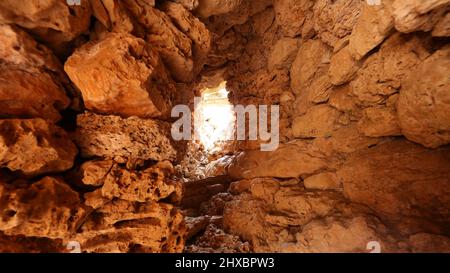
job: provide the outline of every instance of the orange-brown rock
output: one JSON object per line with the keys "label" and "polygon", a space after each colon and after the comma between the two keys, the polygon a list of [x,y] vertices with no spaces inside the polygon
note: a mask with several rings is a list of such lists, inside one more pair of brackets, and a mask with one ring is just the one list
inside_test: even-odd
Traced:
{"label": "orange-brown rock", "polygon": [[228,169],[229,175],[237,179],[247,179],[259,177],[275,177],[284,178],[299,177],[305,175],[312,174],[327,167],[325,159],[319,154],[309,153],[307,152],[309,145],[301,141],[296,141],[294,142],[282,145],[277,150],[270,152],[265,152],[258,150],[251,150],[242,152],[235,157]]}
{"label": "orange-brown rock", "polygon": [[[389,242],[389,238],[383,234],[384,227],[376,218],[364,215],[364,208],[348,204],[339,193],[329,192],[308,191],[302,188],[296,180],[280,181],[269,179],[242,180],[231,185],[231,190],[235,195],[234,199],[225,206],[224,221],[225,229],[239,235],[245,240],[250,241],[255,252],[366,252],[367,243],[371,241]],[[252,210],[251,217],[247,214]]]}
{"label": "orange-brown rock", "polygon": [[415,31],[430,31],[443,15],[447,12],[450,5],[450,0],[431,0],[427,1],[415,0],[395,0],[392,6],[392,13],[395,20],[395,26],[398,31],[408,33]]}
{"label": "orange-brown rock", "polygon": [[201,17],[209,17],[213,15],[216,15],[225,14],[233,11],[236,10],[243,1],[244,0],[198,0],[198,5],[196,9],[195,8],[195,13]]}
{"label": "orange-brown rock", "polygon": [[394,20],[391,13],[391,5],[393,1],[389,0],[390,1],[382,1],[381,5],[369,5],[367,4],[363,6],[361,13],[351,34],[349,40],[349,53],[357,60],[359,60],[367,54],[371,50],[380,44],[391,32],[394,26]]}
{"label": "orange-brown rock", "polygon": [[307,0],[274,0],[274,6],[276,14],[276,20],[278,24],[282,30],[285,36],[294,37],[302,34],[303,26],[306,20],[308,13],[307,11],[313,7],[315,1]]}
{"label": "orange-brown rock", "polygon": [[397,104],[399,125],[403,134],[410,140],[421,144],[427,147],[433,148],[450,143],[450,80],[448,75],[450,64],[450,47],[446,47],[436,52],[413,70],[408,76],[400,93],[399,99]]}
{"label": "orange-brown rock", "polygon": [[285,69],[289,70],[291,65],[294,60],[298,50],[298,46],[299,42],[297,39],[287,38],[283,38],[278,41],[274,46],[268,58],[268,70],[279,69]]}
{"label": "orange-brown rock", "polygon": [[192,57],[194,62],[194,66],[193,75],[197,75],[201,70],[206,62],[209,53],[211,49],[212,35],[206,27],[200,20],[195,17],[187,10],[180,4],[175,3],[168,1],[161,6],[161,10],[165,12],[170,18],[174,24],[180,30],[188,37],[192,40]]}
{"label": "orange-brown rock", "polygon": [[23,1],[5,0],[0,3],[0,22],[13,23],[29,30],[56,50],[63,50],[62,46],[67,46],[66,42],[69,42],[84,32],[88,30],[90,21],[91,11],[89,0],[81,0],[79,5],[69,5],[68,1],[55,0],[33,1]]}
{"label": "orange-brown rock", "polygon": [[52,124],[47,123],[45,120],[37,118],[35,119],[8,119],[0,120],[0,166],[7,168],[12,171],[17,171],[27,176],[38,175],[53,172],[60,172],[70,169],[73,165],[74,159],[77,153],[77,148],[68,137],[67,133],[62,129]]}
{"label": "orange-brown rock", "polygon": [[107,252],[111,253],[118,252],[162,252],[166,253],[177,252],[182,252],[187,230],[181,212],[169,204],[151,202],[141,203],[130,202],[122,200],[113,200],[90,214],[80,231],[74,238],[80,244],[82,252]]}
{"label": "orange-brown rock", "polygon": [[[450,175],[450,154],[448,148],[444,148],[436,150],[430,150],[404,140],[398,140],[380,144],[370,149],[364,149],[352,154],[341,169],[337,173],[342,182],[345,195],[351,200],[368,206],[391,221],[397,221],[399,225],[403,226],[402,231],[414,233],[418,228],[433,233],[445,232],[445,226],[448,226],[450,217],[448,209],[450,201],[448,193],[450,189],[449,179]],[[441,223],[442,231],[437,223]]]}
{"label": "orange-brown rock", "polygon": [[109,35],[99,42],[91,42],[78,49],[68,60],[65,64],[65,69],[71,79],[81,91],[87,109],[101,113],[116,114],[124,116],[156,117],[167,116],[171,109],[171,99],[175,92],[175,88],[162,63],[156,51],[143,40],[127,34],[114,33]]}
{"label": "orange-brown rock", "polygon": [[159,201],[170,197],[173,201],[181,199],[182,189],[182,185],[170,179],[174,171],[171,163],[167,161],[158,162],[153,166],[139,170],[131,170],[121,167],[110,160],[104,161],[88,161],[81,166],[80,170],[83,174],[81,182],[86,185],[101,186],[101,197],[110,200],[114,198],[118,198],[124,200],[141,202],[154,201]]}
{"label": "orange-brown rock", "polygon": [[33,40],[28,34],[16,27],[9,25],[0,24],[0,116],[5,118],[18,117],[24,118],[39,117],[52,121],[56,121],[60,119],[59,111],[65,109],[69,104],[69,99],[65,93],[66,77],[63,73],[61,65],[54,56],[47,48]]}
{"label": "orange-brown rock", "polygon": [[424,36],[423,40],[416,36],[404,35],[397,33],[388,38],[383,44],[379,51],[369,56],[362,67],[358,70],[356,78],[350,84],[352,93],[360,100],[360,105],[369,106],[386,103],[387,98],[395,93],[399,92],[406,77],[413,68],[424,60],[430,55],[429,50],[429,38]]}
{"label": "orange-brown rock", "polygon": [[[167,14],[146,4],[137,5],[128,3],[128,8],[145,30],[145,38],[148,43],[152,44],[159,53],[164,63],[175,80],[183,82],[187,82],[192,81],[198,68],[201,67],[205,52],[209,51],[209,47],[210,35],[202,23],[195,18],[179,4],[166,4],[165,9],[169,12]],[[195,59],[200,56],[199,60]]]}
{"label": "orange-brown rock", "polygon": [[311,19],[313,23],[313,27],[318,36],[328,45],[338,50],[341,44],[345,43],[352,31],[360,15],[362,6],[365,1],[353,0],[344,0],[331,2],[327,0],[317,0],[313,9],[314,13],[314,17]]}
{"label": "orange-brown rock", "polygon": [[0,230],[7,235],[24,235],[30,237],[43,237],[55,239],[58,238],[62,239],[67,238],[74,234],[86,215],[86,209],[82,204],[78,194],[62,181],[59,179],[51,177],[46,177],[36,182],[31,184],[18,181],[13,184],[8,184],[0,183],[0,205],[2,213],[0,220]]}
{"label": "orange-brown rock", "polygon": [[116,116],[103,116],[87,112],[78,116],[77,121],[77,132],[75,140],[81,151],[81,155],[87,157],[98,156],[125,161],[130,160],[154,160],[158,161],[167,160],[175,160],[176,156],[176,150],[172,144],[172,140],[170,134],[170,127],[167,123],[160,121],[131,117],[126,119]]}
{"label": "orange-brown rock", "polygon": [[294,136],[300,138],[309,138],[322,136],[327,136],[331,134],[337,127],[336,123],[339,116],[339,111],[327,105],[318,105],[309,109],[305,115],[300,116],[296,117],[293,121],[292,127],[292,131]]}
{"label": "orange-brown rock", "polygon": [[358,123],[358,127],[361,132],[366,136],[371,137],[394,136],[402,135],[401,130],[398,124],[397,114],[394,108],[388,107],[370,107],[363,110],[363,116]]}
{"label": "orange-brown rock", "polygon": [[304,92],[311,84],[311,83],[317,75],[320,75],[321,71],[325,71],[327,70],[331,55],[329,47],[318,39],[316,40],[309,40],[301,45],[297,54],[296,58],[293,63],[290,71],[291,79],[291,86],[293,91],[297,94]]}

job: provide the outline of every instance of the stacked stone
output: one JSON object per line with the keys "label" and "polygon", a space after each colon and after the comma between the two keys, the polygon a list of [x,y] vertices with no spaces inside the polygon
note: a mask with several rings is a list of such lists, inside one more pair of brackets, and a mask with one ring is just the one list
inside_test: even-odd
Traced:
{"label": "stacked stone", "polygon": [[[65,1],[49,0],[36,4],[31,1],[21,7],[19,2],[1,2],[0,10],[0,38],[0,126],[0,165],[3,169],[0,185],[0,229],[3,241],[13,241],[20,236],[35,251],[50,249],[64,251],[68,242],[77,241],[84,252],[178,252],[183,251],[186,231],[182,212],[176,206],[181,197],[181,185],[171,179],[174,172],[173,164],[177,161],[178,151],[171,139],[169,118],[173,102],[177,96],[176,81],[190,82],[203,67],[211,43],[209,30],[181,4],[169,2],[156,9],[154,2],[137,0],[117,1],[81,1],[82,6],[70,6]],[[66,124],[59,113],[69,107],[77,112],[76,131],[69,134],[55,123]],[[51,48],[62,58],[67,54],[71,54],[63,66],[49,49],[33,40],[28,34],[11,24],[16,24],[26,29]],[[91,14],[96,18],[89,42],[83,42],[82,33],[87,33]],[[6,244],[4,251],[28,251],[26,246],[16,247],[12,244]],[[74,52],[70,52],[70,46],[77,47]]]}

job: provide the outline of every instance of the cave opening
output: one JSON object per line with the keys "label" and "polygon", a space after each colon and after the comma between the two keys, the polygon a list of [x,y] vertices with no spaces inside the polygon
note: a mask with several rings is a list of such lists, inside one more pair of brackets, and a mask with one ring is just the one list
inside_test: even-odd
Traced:
{"label": "cave opening", "polygon": [[201,92],[201,96],[195,108],[196,130],[199,140],[207,154],[215,154],[220,153],[228,141],[232,140],[234,135],[235,115],[232,104],[230,102],[228,96],[229,93],[226,88],[226,81],[222,81],[218,86],[211,88],[204,88]]}

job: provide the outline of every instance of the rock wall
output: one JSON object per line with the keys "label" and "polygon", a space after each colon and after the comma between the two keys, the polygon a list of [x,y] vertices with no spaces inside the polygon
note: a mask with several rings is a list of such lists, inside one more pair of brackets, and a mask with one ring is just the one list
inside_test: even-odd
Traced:
{"label": "rock wall", "polygon": [[183,97],[176,85],[193,81],[202,69],[211,45],[211,35],[203,23],[181,4],[168,2],[156,7],[153,1],[82,0],[80,5],[72,5],[62,0],[43,1],[3,1],[0,5],[0,64],[2,68],[0,74],[0,137],[0,206],[2,213],[0,217],[1,251],[11,252],[72,251],[65,246],[76,241],[83,252],[183,252],[187,230],[180,204],[184,188],[175,175],[174,165],[183,157],[183,145],[173,141],[170,135],[170,112],[173,105]]}
{"label": "rock wall", "polygon": [[227,79],[234,104],[256,104],[281,105],[281,146],[274,152],[261,152],[257,141],[248,141],[240,144],[236,156],[227,171],[236,181],[231,186],[232,200],[225,204],[223,219],[225,230],[249,242],[255,252],[368,252],[367,243],[373,241],[379,242],[382,252],[405,252],[450,251],[449,207],[450,175],[449,131],[450,49],[448,44],[449,28],[448,14],[450,1],[419,1],[383,0],[380,5],[369,5],[366,1],[350,0],[336,1],[274,0],[273,4],[251,17],[243,24],[231,28],[220,39],[230,39],[226,36],[244,37],[240,50],[240,57],[229,61]]}
{"label": "rock wall", "polygon": [[[450,14],[450,0],[381,0],[378,6],[362,0],[165,0],[81,0],[81,5],[70,5],[64,0],[27,1],[1,0],[0,9],[0,252],[67,252],[68,242],[78,242],[83,252],[350,252],[368,252],[367,244],[374,241],[380,243],[382,252],[450,252]],[[192,104],[192,97],[200,93],[202,88],[216,86],[226,79],[232,104],[280,105],[280,147],[272,152],[259,151],[260,139],[231,143],[224,158],[207,158],[197,143],[174,142],[170,135],[170,111],[177,103]]]}

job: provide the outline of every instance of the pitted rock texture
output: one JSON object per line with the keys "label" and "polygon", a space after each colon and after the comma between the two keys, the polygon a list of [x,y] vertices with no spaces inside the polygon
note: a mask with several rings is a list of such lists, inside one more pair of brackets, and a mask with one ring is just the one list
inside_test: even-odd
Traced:
{"label": "pitted rock texture", "polygon": [[78,116],[77,121],[78,128],[75,140],[80,149],[81,154],[86,157],[99,156],[110,158],[121,158],[125,160],[174,160],[176,157],[176,151],[172,144],[170,136],[170,125],[161,121],[136,118],[138,117],[123,118],[111,115],[107,116],[98,115],[91,113],[86,113]]}
{"label": "pitted rock texture", "polygon": [[174,173],[174,169],[172,165],[169,161],[161,161],[152,166],[138,170],[130,170],[125,167],[121,167],[116,163],[110,160],[102,161],[89,161],[80,166],[79,175],[81,179],[81,183],[85,185],[101,187],[100,191],[102,198],[110,200],[117,198],[124,200],[141,202],[154,201],[159,201],[173,196],[173,201],[181,199],[182,189],[182,185],[170,179],[170,176]]}
{"label": "pitted rock texture", "polygon": [[17,171],[21,172],[25,175],[30,176],[53,172],[59,172],[67,170],[73,166],[73,162],[77,152],[77,148],[68,137],[67,133],[62,129],[41,119],[37,118],[35,119],[8,119],[0,120],[0,166],[5,167],[12,171]]}
{"label": "pitted rock texture", "polygon": [[[80,242],[81,252],[232,252],[370,252],[370,242],[379,242],[382,252],[450,252],[450,166],[449,43],[450,29],[450,0],[382,0],[379,5],[359,0],[80,0],[81,6],[64,0],[2,0],[0,4],[0,207],[0,252],[68,252],[67,244],[71,241]],[[194,96],[200,96],[205,88],[215,88],[224,82],[231,105],[279,105],[279,145],[275,151],[260,151],[261,138],[227,142],[212,153],[205,152],[200,141],[173,141],[171,134],[171,107],[181,104],[194,108]]]}
{"label": "pitted rock texture", "polygon": [[19,235],[26,234],[26,236],[64,239],[73,235],[87,213],[87,208],[82,204],[77,192],[73,190],[65,183],[58,178],[46,177],[37,182],[29,185],[20,181],[12,184],[0,184],[0,194],[1,192],[0,204],[2,213],[0,226],[2,231],[7,235]]}
{"label": "pitted rock texture", "polygon": [[87,252],[166,252],[179,252],[183,249],[186,233],[186,229],[181,212],[176,208],[169,204],[150,202],[130,202],[123,200],[113,200],[91,213],[81,228],[81,232],[75,237],[82,247],[82,251]]}

